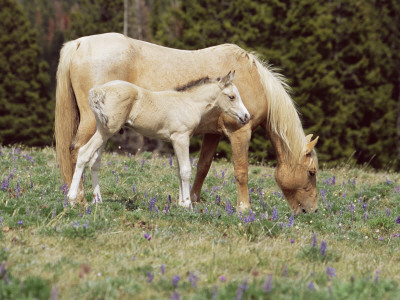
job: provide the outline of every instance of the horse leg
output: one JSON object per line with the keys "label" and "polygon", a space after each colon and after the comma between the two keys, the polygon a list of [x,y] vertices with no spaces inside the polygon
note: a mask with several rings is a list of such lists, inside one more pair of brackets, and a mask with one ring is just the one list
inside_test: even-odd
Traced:
{"label": "horse leg", "polygon": [[79,149],[77,160],[73,177],[69,193],[68,192],[68,197],[70,200],[72,205],[74,205],[78,195],[78,191],[82,175],[86,164],[92,159],[94,154],[103,144],[103,139],[99,131],[97,131],[93,136],[89,141],[89,142]]}
{"label": "horse leg", "polygon": [[251,137],[251,127],[247,125],[232,133],[229,137],[231,145],[232,151],[232,155],[234,166],[234,174],[238,191],[238,195],[237,208],[238,211],[244,211],[250,208],[249,196],[248,191],[248,154],[249,144]]}
{"label": "horse leg", "polygon": [[99,149],[94,155],[90,162],[91,174],[91,178],[93,190],[93,203],[100,203],[102,202],[102,198],[101,196],[99,183],[98,176],[98,172],[100,168],[101,158],[102,152],[106,143],[105,141],[103,144]]}
{"label": "horse leg", "polygon": [[176,157],[177,157],[179,173],[181,189],[182,197],[179,202],[179,205],[189,208],[191,206],[190,193],[190,189],[191,169],[189,155],[189,137],[185,135],[180,135],[172,138],[172,143]]}
{"label": "horse leg", "polygon": [[202,186],[210,168],[213,158],[220,140],[220,135],[214,134],[204,134],[199,159],[197,166],[197,170],[191,192],[191,199],[194,199],[196,201],[200,201],[200,195]]}

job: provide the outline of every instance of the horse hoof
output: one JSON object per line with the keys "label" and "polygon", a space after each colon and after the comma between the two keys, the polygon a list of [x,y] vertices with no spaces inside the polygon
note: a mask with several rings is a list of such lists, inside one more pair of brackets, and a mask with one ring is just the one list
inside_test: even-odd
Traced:
{"label": "horse hoof", "polygon": [[251,207],[250,205],[242,203],[240,203],[237,207],[237,211],[240,212],[244,213],[244,212],[248,211]]}

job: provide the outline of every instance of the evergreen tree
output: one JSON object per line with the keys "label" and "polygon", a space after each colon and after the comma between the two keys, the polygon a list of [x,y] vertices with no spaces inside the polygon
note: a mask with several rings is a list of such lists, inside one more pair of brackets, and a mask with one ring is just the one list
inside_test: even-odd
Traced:
{"label": "evergreen tree", "polygon": [[123,0],[81,0],[79,3],[79,10],[71,15],[71,28],[67,35],[69,40],[89,35],[110,32],[118,32],[122,33],[123,29],[123,17],[124,5]]}
{"label": "evergreen tree", "polygon": [[51,144],[53,123],[54,103],[50,101],[46,89],[49,78],[47,72],[47,64],[40,60],[40,50],[37,43],[36,31],[32,29],[19,4],[14,0],[0,0],[0,42],[1,46],[0,51],[0,144],[7,144],[22,143],[31,146],[41,146]]}

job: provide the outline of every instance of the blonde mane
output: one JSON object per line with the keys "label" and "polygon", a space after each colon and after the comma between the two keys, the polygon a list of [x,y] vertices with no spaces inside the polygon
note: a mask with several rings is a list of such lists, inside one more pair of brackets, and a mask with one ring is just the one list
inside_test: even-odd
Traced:
{"label": "blonde mane", "polygon": [[[282,141],[284,155],[285,159],[290,165],[295,166],[298,162],[300,157],[307,142],[298,112],[293,101],[288,92],[290,89],[284,76],[278,73],[269,65],[261,60],[257,54],[248,52],[235,45],[230,44],[226,44],[225,47],[231,47],[236,55],[248,58],[251,67],[255,67],[260,77],[260,82],[264,90],[268,105],[268,109],[267,128],[270,133],[275,133]],[[315,151],[312,155],[315,156]]]}

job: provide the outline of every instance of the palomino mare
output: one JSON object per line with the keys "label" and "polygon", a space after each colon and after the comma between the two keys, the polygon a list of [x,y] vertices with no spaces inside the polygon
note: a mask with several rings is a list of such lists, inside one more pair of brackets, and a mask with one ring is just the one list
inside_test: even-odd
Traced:
{"label": "palomino mare", "polygon": [[179,191],[179,205],[186,207],[191,207],[190,190],[191,167],[189,156],[189,146],[190,138],[197,127],[203,123],[207,123],[208,119],[223,112],[235,119],[242,124],[246,124],[250,119],[249,113],[242,102],[239,92],[233,83],[234,73],[229,72],[225,77],[212,80],[207,77],[188,84],[175,91],[152,92],[125,81],[115,80],[89,90],[89,105],[94,113],[97,125],[96,131],[87,144],[80,148],[71,186],[68,195],[70,201],[74,204],[78,191],[79,185],[86,163],[89,163],[91,170],[94,202],[102,201],[98,179],[98,171],[100,166],[101,154],[108,140],[125,125],[129,126],[143,135],[163,140],[172,143],[178,163]]}
{"label": "palomino mare", "polygon": [[195,178],[191,192],[194,198],[200,199],[200,193],[203,182],[208,172],[221,135],[227,136],[231,143],[235,177],[238,190],[237,209],[244,210],[250,207],[247,184],[248,176],[248,149],[252,131],[259,126],[264,128],[275,150],[277,158],[277,166],[275,170],[275,178],[291,208],[295,213],[316,211],[318,204],[318,195],[316,185],[316,174],[318,167],[318,162],[314,147],[317,141],[305,136],[298,114],[291,98],[286,90],[287,86],[281,75],[277,74],[255,56],[235,45],[227,44],[194,51],[175,50],[132,39],[117,33],[105,34],[83,37],[65,44],[61,51],[57,75],[55,130],[57,160],[64,180],[70,185],[79,148],[87,143],[96,130],[96,121],[87,101],[89,88],[113,80],[124,80],[153,91],[167,90],[183,84],[186,80],[193,80],[207,76],[216,77],[229,71],[235,69],[237,74],[235,82],[244,103],[251,116],[250,122],[243,127],[225,113],[213,118],[195,130],[194,135],[203,135],[203,141]]}

